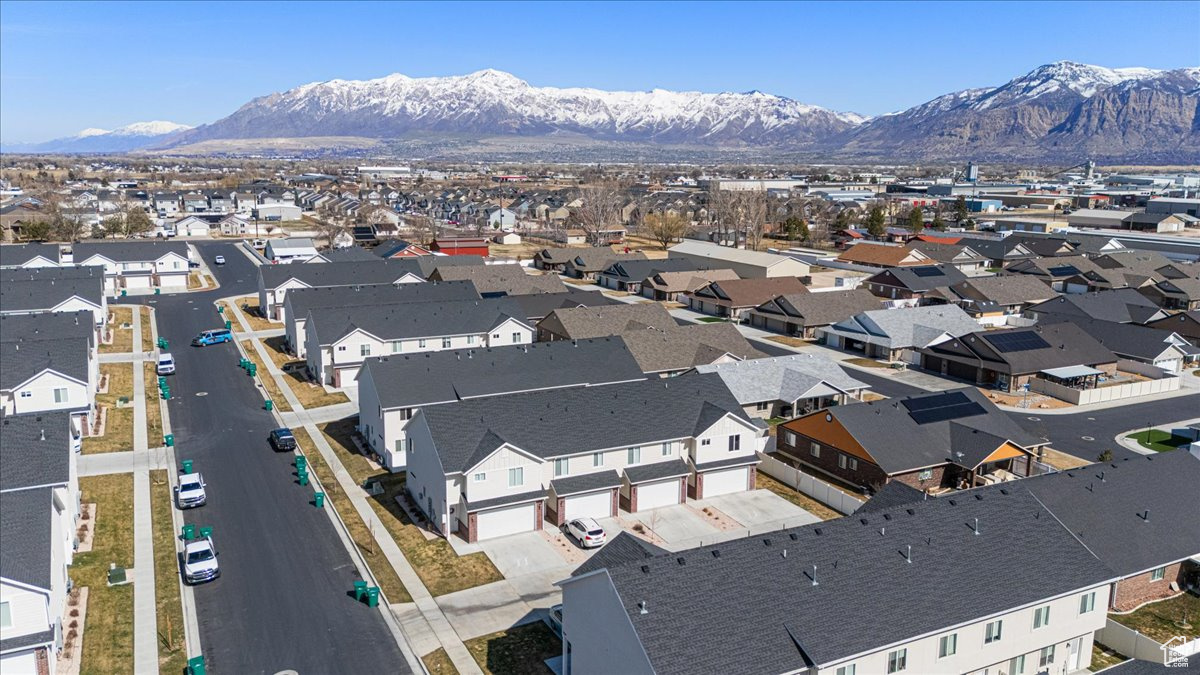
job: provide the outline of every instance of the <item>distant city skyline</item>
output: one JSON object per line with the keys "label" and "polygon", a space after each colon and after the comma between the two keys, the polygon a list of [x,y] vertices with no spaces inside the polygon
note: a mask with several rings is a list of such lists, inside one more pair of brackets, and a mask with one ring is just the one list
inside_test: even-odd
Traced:
{"label": "distant city skyline", "polygon": [[305,3],[37,3],[0,1],[0,139],[14,143],[70,136],[88,127],[113,128],[157,119],[198,126],[222,118],[255,97],[327,79],[373,79],[397,72],[414,77],[460,75],[487,68],[507,71],[535,86],[586,87],[611,90],[762,91],[822,107],[872,116],[902,110],[954,90],[997,85],[1048,62],[1069,60],[1109,67],[1181,68],[1200,65],[1200,2],[1098,3],[463,3],[459,4]]}

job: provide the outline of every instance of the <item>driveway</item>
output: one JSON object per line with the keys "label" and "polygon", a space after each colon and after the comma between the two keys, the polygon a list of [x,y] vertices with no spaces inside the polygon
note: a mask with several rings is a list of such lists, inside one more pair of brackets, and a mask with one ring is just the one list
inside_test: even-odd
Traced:
{"label": "driveway", "polygon": [[666,548],[677,551],[700,542],[709,543],[707,539],[715,537],[720,531],[716,525],[711,523],[691,506],[684,504],[651,509],[628,515],[627,517],[640,524],[662,540]]}
{"label": "driveway", "polygon": [[712,507],[724,513],[739,523],[753,534],[820,522],[820,519],[798,506],[767,490],[756,490],[747,492],[723,495],[693,502],[694,508]]}
{"label": "driveway", "polygon": [[506,579],[565,566],[566,562],[550,543],[539,532],[528,532],[479,542],[479,546]]}

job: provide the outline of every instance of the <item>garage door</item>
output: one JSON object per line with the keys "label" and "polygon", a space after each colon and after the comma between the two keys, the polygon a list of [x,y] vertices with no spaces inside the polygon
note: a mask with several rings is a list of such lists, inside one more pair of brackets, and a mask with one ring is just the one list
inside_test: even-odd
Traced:
{"label": "garage door", "polygon": [[359,371],[359,367],[340,369],[337,372],[337,381],[335,386],[340,387],[354,387],[358,384],[357,379]]}
{"label": "garage door", "polygon": [[748,467],[712,472],[704,474],[703,489],[703,497],[707,498],[737,492],[745,492],[748,487]]}
{"label": "garage door", "polygon": [[662,482],[641,484],[637,486],[637,507],[638,511],[659,507],[678,504],[680,495],[680,482],[677,478]]}
{"label": "garage door", "polygon": [[564,520],[587,517],[594,518],[606,518],[612,516],[612,504],[611,491],[605,491],[567,497],[564,501]]}
{"label": "garage door", "polygon": [[126,288],[150,288],[152,285],[150,276],[125,276]]}
{"label": "garage door", "polygon": [[521,505],[477,513],[477,539],[480,540],[499,537],[524,532],[534,531],[535,522],[535,503]]}

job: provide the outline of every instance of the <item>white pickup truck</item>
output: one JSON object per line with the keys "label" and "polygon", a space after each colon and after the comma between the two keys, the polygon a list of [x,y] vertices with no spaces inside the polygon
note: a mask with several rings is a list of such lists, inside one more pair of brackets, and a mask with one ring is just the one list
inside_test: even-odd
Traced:
{"label": "white pickup truck", "polygon": [[196,473],[180,475],[176,493],[178,508],[183,509],[194,508],[206,504],[206,485],[201,474]]}
{"label": "white pickup truck", "polygon": [[186,544],[184,552],[184,582],[190,585],[202,583],[218,578],[220,574],[215,546],[211,536],[194,540]]}

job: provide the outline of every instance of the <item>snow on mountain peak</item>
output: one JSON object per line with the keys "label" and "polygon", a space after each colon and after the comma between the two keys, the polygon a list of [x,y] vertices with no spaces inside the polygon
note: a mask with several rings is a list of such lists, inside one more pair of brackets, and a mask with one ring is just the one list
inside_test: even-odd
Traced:
{"label": "snow on mountain peak", "polygon": [[111,130],[109,130],[98,128],[88,128],[82,130],[76,134],[76,138],[85,138],[95,136],[103,135],[111,133]]}
{"label": "snow on mountain peak", "polygon": [[1037,68],[1012,80],[982,97],[971,105],[972,109],[983,110],[1002,105],[1032,100],[1066,90],[1088,99],[1099,91],[1128,81],[1148,79],[1161,75],[1164,71],[1141,67],[1111,68],[1069,61],[1057,61]]}
{"label": "snow on mountain peak", "polygon": [[156,120],[152,121],[133,123],[119,128],[111,132],[113,135],[132,136],[159,136],[186,130],[192,128],[191,126],[167,121]]}

